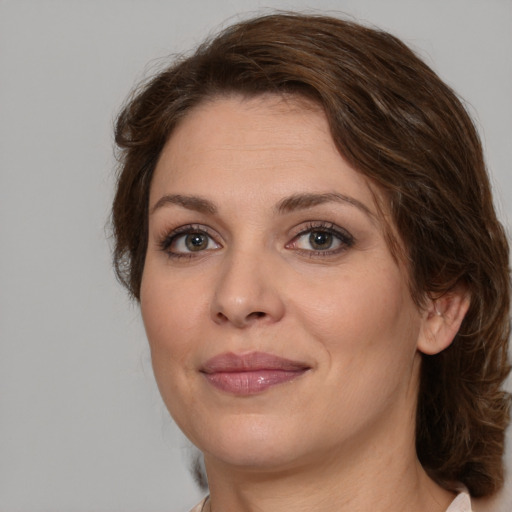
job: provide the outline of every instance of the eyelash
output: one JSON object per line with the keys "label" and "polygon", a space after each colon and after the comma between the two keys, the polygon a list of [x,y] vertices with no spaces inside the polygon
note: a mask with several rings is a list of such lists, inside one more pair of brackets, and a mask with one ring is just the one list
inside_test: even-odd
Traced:
{"label": "eyelash", "polygon": [[[214,238],[204,226],[192,224],[181,226],[164,235],[159,242],[159,246],[162,251],[166,253],[168,257],[175,259],[183,259],[181,258],[190,259],[198,255],[193,252],[195,251],[185,252],[174,252],[170,250],[172,245],[181,237],[192,234],[205,235],[208,239],[209,244],[211,240],[217,245],[221,245],[214,241]],[[204,251],[196,251],[199,252],[206,252]]]}
{"label": "eyelash", "polygon": [[[327,257],[336,255],[346,250],[354,245],[355,241],[354,237],[347,231],[329,222],[309,222],[307,226],[295,235],[292,240],[284,246],[288,249],[294,249],[298,252],[309,257]],[[174,259],[190,259],[198,256],[202,253],[212,250],[207,248],[199,251],[181,252],[172,251],[171,247],[178,240],[186,235],[196,234],[205,236],[209,239],[207,243],[213,242],[219,248],[223,247],[214,239],[214,236],[202,225],[190,224],[181,226],[162,236],[158,244],[160,249],[167,254],[168,257]],[[306,235],[316,233],[331,234],[339,243],[339,247],[324,250],[304,249],[296,247],[297,242]]]}
{"label": "eyelash", "polygon": [[288,248],[293,248],[293,247],[301,237],[315,233],[325,233],[333,236],[340,244],[336,249],[316,250],[311,250],[298,248],[294,248],[305,256],[312,257],[327,257],[336,255],[346,250],[354,245],[355,241],[354,237],[349,232],[344,229],[339,227],[332,223],[326,222],[310,222],[307,226],[298,233],[286,246]]}

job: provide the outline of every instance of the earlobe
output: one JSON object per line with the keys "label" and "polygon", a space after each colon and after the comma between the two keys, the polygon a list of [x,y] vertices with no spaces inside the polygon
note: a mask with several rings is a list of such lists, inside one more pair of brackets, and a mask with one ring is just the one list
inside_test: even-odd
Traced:
{"label": "earlobe", "polygon": [[424,312],[423,322],[420,331],[417,347],[420,352],[429,355],[433,355],[438,353],[445,349],[451,344],[459,329],[470,305],[470,297],[465,286],[459,285],[454,289],[448,292],[436,299],[430,299],[427,307]]}

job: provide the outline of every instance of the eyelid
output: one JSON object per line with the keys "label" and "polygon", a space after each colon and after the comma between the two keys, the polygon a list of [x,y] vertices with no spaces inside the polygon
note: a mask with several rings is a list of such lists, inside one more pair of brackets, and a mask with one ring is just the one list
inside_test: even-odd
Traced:
{"label": "eyelid", "polygon": [[[347,230],[331,222],[321,221],[310,221],[305,224],[303,223],[295,228],[296,233],[292,235],[291,241],[286,244],[285,248],[301,253],[306,254],[311,257],[318,256],[323,257],[336,255],[345,251],[354,245],[356,239]],[[157,240],[159,249],[172,258],[188,258],[199,257],[204,253],[223,248],[223,244],[219,241],[220,237],[218,233],[205,225],[199,224],[185,224],[171,230],[166,230]],[[308,249],[297,247],[297,241],[302,237],[315,231],[331,233],[339,242],[337,247],[333,249]],[[207,248],[196,251],[175,251],[169,250],[179,237],[195,233],[205,234],[209,240],[215,244],[215,248]]]}
{"label": "eyelid", "polygon": [[[210,251],[222,248],[222,244],[218,240],[219,236],[207,226],[199,224],[185,224],[169,231],[165,231],[158,239],[158,247],[170,257],[189,257],[200,256],[201,253]],[[191,251],[171,251],[170,249],[172,245],[178,238],[195,233],[205,234],[216,246],[214,249],[205,249],[197,252]]]}
{"label": "eyelid", "polygon": [[[296,234],[294,234],[292,240],[286,244],[286,248],[295,250],[311,256],[331,256],[342,252],[353,246],[355,242],[355,237],[345,229],[338,226],[332,222],[318,221],[309,221],[305,227],[301,226]],[[297,241],[302,237],[316,231],[322,231],[332,234],[340,242],[340,246],[334,249],[319,250],[311,249],[312,250],[296,247]]]}

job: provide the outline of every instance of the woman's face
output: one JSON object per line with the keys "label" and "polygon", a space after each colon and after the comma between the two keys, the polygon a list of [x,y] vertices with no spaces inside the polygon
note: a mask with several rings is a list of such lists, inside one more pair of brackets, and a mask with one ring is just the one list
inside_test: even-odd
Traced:
{"label": "woman's face", "polygon": [[181,122],[164,148],[150,187],[149,239],[141,291],[141,309],[150,345],[157,384],[172,416],[188,437],[205,453],[207,464],[217,462],[247,468],[279,468],[320,461],[367,446],[375,450],[376,441],[400,439],[413,450],[414,421],[419,365],[418,343],[424,319],[410,297],[405,273],[389,252],[367,179],[349,166],[335,148],[323,112],[302,100],[263,96],[255,99],[221,98],[199,105]]}

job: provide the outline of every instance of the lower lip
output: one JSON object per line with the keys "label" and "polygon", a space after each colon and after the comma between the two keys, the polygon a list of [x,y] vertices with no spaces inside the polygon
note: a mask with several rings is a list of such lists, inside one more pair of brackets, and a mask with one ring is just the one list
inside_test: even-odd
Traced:
{"label": "lower lip", "polygon": [[204,374],[209,383],[218,389],[232,394],[245,396],[260,393],[271,387],[296,379],[305,373],[308,369],[300,370],[259,370],[236,372],[217,372],[209,374]]}

